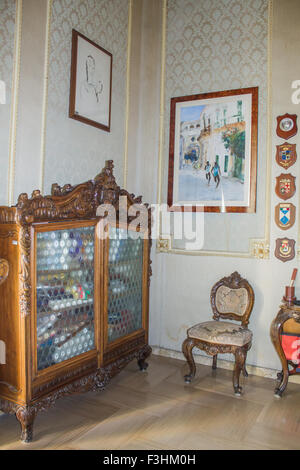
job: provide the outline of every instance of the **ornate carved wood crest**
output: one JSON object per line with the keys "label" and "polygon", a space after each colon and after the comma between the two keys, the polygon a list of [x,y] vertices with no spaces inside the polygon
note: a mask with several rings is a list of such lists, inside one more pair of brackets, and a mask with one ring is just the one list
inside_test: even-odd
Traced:
{"label": "ornate carved wood crest", "polygon": [[292,115],[287,113],[285,114],[277,117],[277,127],[276,132],[278,136],[284,139],[288,139],[296,135],[298,129],[297,128],[297,115]]}
{"label": "ornate carved wood crest", "polygon": [[279,238],[276,240],[275,255],[279,260],[280,260],[284,262],[292,260],[295,256],[295,240],[287,238]]}
{"label": "ornate carved wood crest", "polygon": [[275,208],[275,221],[278,227],[282,229],[282,230],[286,230],[290,228],[294,225],[295,221],[296,213],[296,207],[291,203],[279,203]]}
{"label": "ornate carved wood crest", "polygon": [[279,165],[285,169],[287,169],[295,163],[297,158],[296,149],[296,144],[290,144],[286,142],[285,143],[281,145],[277,145],[276,160],[277,164]]}
{"label": "ornate carved wood crest", "polygon": [[275,191],[278,197],[282,199],[286,200],[290,198],[294,195],[296,190],[295,181],[295,177],[289,173],[290,174],[283,174],[283,173],[277,177],[276,178],[276,182]]}
{"label": "ornate carved wood crest", "polygon": [[[114,165],[112,160],[107,160],[103,169],[94,179],[74,186],[67,184],[61,187],[57,184],[52,185],[51,195],[43,196],[38,189],[33,191],[30,198],[27,193],[20,194],[16,207],[0,207],[0,223],[17,223],[20,228],[20,263],[19,284],[20,310],[23,318],[31,313],[31,284],[30,265],[31,243],[30,227],[33,223],[82,219],[94,217],[100,218],[105,216],[97,216],[97,208],[103,204],[112,204],[116,210],[117,218],[119,214],[119,205],[120,197],[124,196],[127,200],[127,207],[142,203],[142,197],[131,194],[117,185],[113,172]],[[147,208],[148,214],[147,228],[149,233],[149,244],[151,248],[151,209],[147,204],[143,204]],[[149,265],[148,274],[148,286],[150,283],[150,277],[152,273],[149,248],[148,261]],[[127,219],[129,223],[135,216],[133,216]]]}

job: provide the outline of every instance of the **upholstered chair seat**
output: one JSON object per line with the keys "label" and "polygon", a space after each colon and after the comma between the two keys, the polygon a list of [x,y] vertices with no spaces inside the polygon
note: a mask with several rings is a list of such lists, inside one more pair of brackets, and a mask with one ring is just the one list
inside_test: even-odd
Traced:
{"label": "upholstered chair seat", "polygon": [[248,343],[252,340],[252,333],[248,328],[244,328],[240,325],[229,322],[219,321],[210,321],[206,322],[200,323],[192,327],[187,331],[187,335],[189,338],[193,338],[213,343],[227,345],[242,346]]}
{"label": "upholstered chair seat", "polygon": [[[241,395],[242,391],[239,381],[241,370],[247,377],[246,364],[246,357],[252,343],[252,333],[248,328],[249,318],[253,308],[254,300],[254,292],[247,280],[242,278],[236,271],[229,276],[223,278],[214,285],[211,291],[210,299],[213,312],[213,321],[208,321],[196,324],[187,330],[187,336],[182,345],[182,349],[190,369],[190,373],[184,376],[187,384],[194,378],[196,372],[196,368],[193,356],[193,348],[196,347],[213,356],[213,369],[217,368],[217,355],[223,353],[232,353],[235,357],[235,362],[233,374],[233,387],[236,395]],[[235,323],[228,321],[232,319]],[[219,321],[220,318],[226,321]]]}

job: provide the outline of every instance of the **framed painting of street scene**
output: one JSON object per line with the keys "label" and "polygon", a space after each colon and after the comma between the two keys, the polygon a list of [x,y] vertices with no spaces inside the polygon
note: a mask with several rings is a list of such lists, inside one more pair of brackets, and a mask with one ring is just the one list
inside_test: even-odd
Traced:
{"label": "framed painting of street scene", "polygon": [[240,89],[171,98],[169,158],[168,193],[168,202],[169,210],[174,211],[237,212],[253,213],[256,209],[257,136],[258,93],[258,87]]}

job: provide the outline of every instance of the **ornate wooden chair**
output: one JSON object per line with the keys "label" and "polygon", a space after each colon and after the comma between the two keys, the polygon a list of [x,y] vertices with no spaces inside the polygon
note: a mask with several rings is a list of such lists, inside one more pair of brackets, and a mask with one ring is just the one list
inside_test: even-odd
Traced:
{"label": "ornate wooden chair", "polygon": [[[190,368],[190,373],[185,376],[185,382],[189,384],[195,375],[196,369],[192,351],[194,347],[198,348],[213,356],[213,369],[217,369],[217,355],[220,353],[231,353],[235,355],[235,364],[233,374],[233,385],[235,394],[241,396],[242,389],[239,384],[239,379],[241,371],[247,376],[245,364],[247,353],[251,347],[252,341],[252,333],[247,327],[254,302],[254,293],[252,288],[246,279],[241,278],[238,272],[234,272],[228,277],[224,277],[213,286],[210,297],[214,321],[200,323],[190,328],[187,332],[187,337],[183,343],[182,349]],[[231,322],[218,320],[220,319],[233,320],[241,323],[241,325]]]}

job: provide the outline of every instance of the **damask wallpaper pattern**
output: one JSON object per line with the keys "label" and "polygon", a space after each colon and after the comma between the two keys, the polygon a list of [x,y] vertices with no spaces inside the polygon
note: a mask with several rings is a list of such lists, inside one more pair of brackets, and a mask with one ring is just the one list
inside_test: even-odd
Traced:
{"label": "damask wallpaper pattern", "polygon": [[[74,184],[93,177],[101,170],[106,159],[113,159],[115,163],[115,173],[118,181],[121,181],[123,168],[126,95],[127,36],[128,24],[128,0],[115,0],[111,1],[101,0],[53,0],[51,14],[47,121],[46,126],[45,179],[45,193],[49,193],[52,182],[63,184],[68,182]],[[70,74],[72,27],[113,54],[111,132],[109,133],[68,118]]]}
{"label": "damask wallpaper pattern", "polygon": [[4,81],[6,85],[6,104],[0,104],[0,142],[1,162],[0,185],[0,204],[7,204],[8,180],[9,150],[10,113],[11,105],[11,99],[13,72],[14,44],[15,19],[16,9],[16,0],[0,0],[0,80]]}
{"label": "damask wallpaper pattern", "polygon": [[[166,63],[165,98],[164,179],[164,201],[166,201],[168,166],[170,101],[171,97],[255,86],[259,87],[258,177],[257,210],[256,214],[205,214],[205,240],[204,249],[223,251],[248,251],[249,238],[264,237],[264,210],[265,196],[264,192],[266,173],[267,99],[268,33],[268,0],[168,0],[167,16]],[[182,248],[181,244],[175,247]]]}

